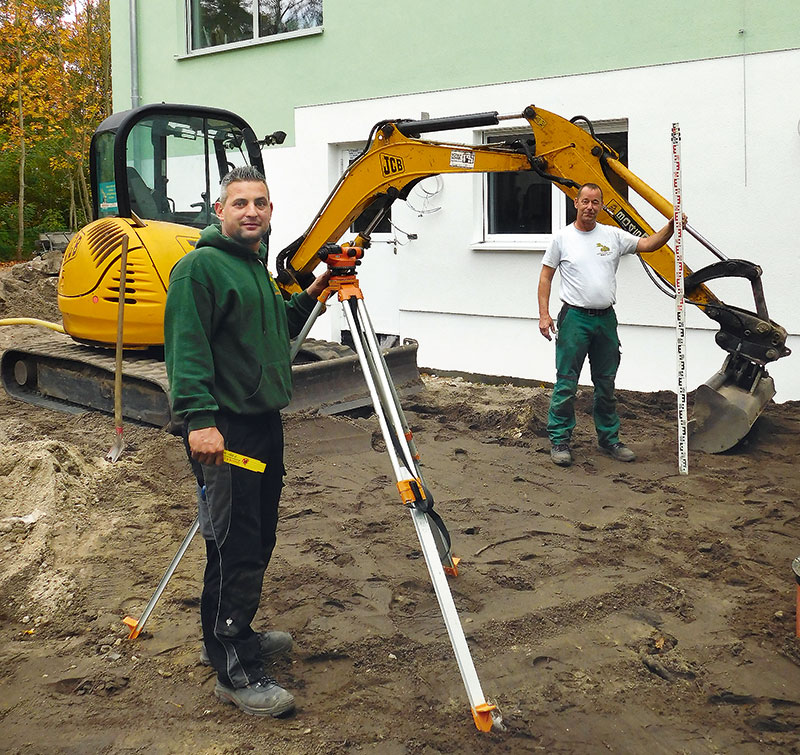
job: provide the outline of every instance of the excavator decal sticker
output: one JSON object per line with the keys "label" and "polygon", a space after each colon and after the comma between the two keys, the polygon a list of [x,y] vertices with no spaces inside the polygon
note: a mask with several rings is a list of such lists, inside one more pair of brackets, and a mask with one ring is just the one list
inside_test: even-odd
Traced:
{"label": "excavator decal sticker", "polygon": [[451,150],[450,157],[450,166],[452,167],[466,169],[473,169],[475,161],[475,153],[461,150]]}
{"label": "excavator decal sticker", "polygon": [[612,200],[606,204],[606,210],[616,221],[622,229],[636,236],[643,236],[647,235],[644,229],[632,218],[628,215],[616,201]]}
{"label": "excavator decal sticker", "polygon": [[402,158],[388,155],[382,155],[382,172],[384,176],[389,176],[405,172],[404,162]]}

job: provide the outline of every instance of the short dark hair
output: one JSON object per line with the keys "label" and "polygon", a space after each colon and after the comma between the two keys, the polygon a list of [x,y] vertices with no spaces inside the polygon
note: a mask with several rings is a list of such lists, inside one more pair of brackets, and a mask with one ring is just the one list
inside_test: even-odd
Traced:
{"label": "short dark hair", "polygon": [[581,192],[585,189],[596,190],[600,192],[602,199],[603,195],[603,191],[601,187],[595,183],[588,182],[583,184],[579,187],[578,192],[575,199],[580,196]]}
{"label": "short dark hair", "polygon": [[244,181],[249,182],[262,182],[267,189],[267,195],[269,198],[269,189],[264,175],[255,167],[251,165],[246,165],[234,168],[225,175],[220,184],[220,195],[219,200],[220,204],[224,205],[227,199],[228,187],[231,183]]}

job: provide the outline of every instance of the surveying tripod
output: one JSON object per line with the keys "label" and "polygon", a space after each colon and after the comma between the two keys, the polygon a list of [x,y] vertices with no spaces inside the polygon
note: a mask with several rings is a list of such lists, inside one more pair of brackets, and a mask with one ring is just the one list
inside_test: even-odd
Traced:
{"label": "surveying tripod", "polygon": [[476,727],[482,731],[489,731],[494,723],[503,725],[499,711],[485,700],[445,574],[457,576],[459,559],[452,556],[449,535],[443,522],[433,508],[434,500],[423,480],[418,453],[395,388],[375,334],[357,278],[356,269],[364,250],[355,246],[328,244],[317,253],[331,272],[328,287],[320,296],[296,343],[302,343],[330,297],[336,293],[344,312],[393,469],[401,499],[410,511],[449,637],[467,693]]}

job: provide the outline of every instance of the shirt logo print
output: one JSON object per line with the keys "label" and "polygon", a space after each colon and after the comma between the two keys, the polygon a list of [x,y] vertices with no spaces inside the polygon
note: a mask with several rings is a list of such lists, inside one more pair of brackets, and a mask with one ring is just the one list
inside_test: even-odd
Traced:
{"label": "shirt logo print", "polygon": [[598,242],[596,245],[599,251],[600,256],[604,256],[610,253],[610,251],[611,251],[609,247],[602,244],[603,243]]}

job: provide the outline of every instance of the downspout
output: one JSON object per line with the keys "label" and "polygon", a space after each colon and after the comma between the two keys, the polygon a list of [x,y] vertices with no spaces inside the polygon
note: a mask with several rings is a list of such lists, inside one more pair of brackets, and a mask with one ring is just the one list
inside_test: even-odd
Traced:
{"label": "downspout", "polygon": [[138,38],[137,5],[136,0],[129,0],[130,20],[130,58],[131,80],[131,108],[139,107],[141,100],[139,92],[138,48]]}

